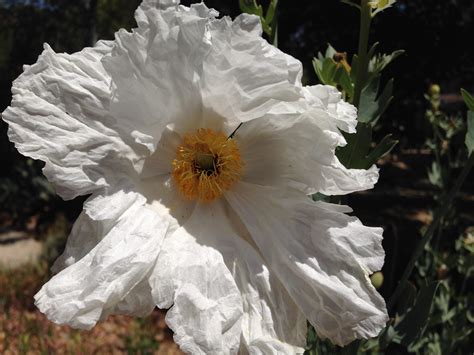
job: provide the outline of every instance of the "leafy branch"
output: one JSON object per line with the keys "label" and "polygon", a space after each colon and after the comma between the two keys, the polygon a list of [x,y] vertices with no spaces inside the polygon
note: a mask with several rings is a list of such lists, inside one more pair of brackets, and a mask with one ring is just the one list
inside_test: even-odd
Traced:
{"label": "leafy branch", "polygon": [[278,0],[271,0],[269,5],[265,14],[262,5],[258,4],[256,0],[239,0],[239,4],[241,11],[250,14],[257,15],[260,19],[262,26],[263,31],[268,35],[270,41],[273,45],[278,46],[278,40],[277,17],[277,10]]}

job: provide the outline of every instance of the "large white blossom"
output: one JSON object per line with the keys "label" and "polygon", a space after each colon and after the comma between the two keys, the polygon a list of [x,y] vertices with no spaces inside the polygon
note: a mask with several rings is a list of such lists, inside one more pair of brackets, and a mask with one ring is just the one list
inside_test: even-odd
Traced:
{"label": "large white blossom", "polygon": [[[335,148],[346,143],[340,131],[355,132],[356,109],[342,100],[336,89],[324,86],[302,87],[300,62],[262,40],[259,18],[244,14],[232,21],[201,4],[180,7],[177,0],[145,0],[136,12],[137,29],[117,32],[114,41],[102,41],[75,54],[56,54],[47,44],[35,65],[25,67],[24,72],[14,83],[12,105],[2,114],[9,127],[9,136],[22,154],[45,162],[44,173],[64,199],[91,194],[74,226],[64,252],[53,267],[58,272],[36,295],[36,305],[53,322],[87,330],[110,314],[148,315],[156,306],[169,309],[166,320],[182,350],[194,354],[282,354],[303,353],[308,319],[320,336],[342,346],[357,338],[375,337],[388,321],[384,301],[369,282],[368,275],[382,268],[384,253],[381,245],[382,229],[363,226],[357,218],[347,215],[352,209],[308,199],[308,193],[341,194],[372,188],[378,177],[377,169],[362,170],[346,169],[335,156]],[[228,139],[241,122],[242,126]]]}

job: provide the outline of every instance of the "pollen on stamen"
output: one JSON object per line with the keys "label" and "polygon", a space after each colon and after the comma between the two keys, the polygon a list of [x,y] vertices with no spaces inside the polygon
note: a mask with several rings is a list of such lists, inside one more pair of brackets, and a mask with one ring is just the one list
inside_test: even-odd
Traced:
{"label": "pollen on stamen", "polygon": [[176,157],[173,162],[173,175],[180,192],[186,199],[210,202],[215,200],[228,190],[241,178],[243,165],[239,149],[235,140],[228,138],[223,132],[216,132],[210,129],[201,128],[194,133],[189,133],[184,135],[182,143],[178,148]]}

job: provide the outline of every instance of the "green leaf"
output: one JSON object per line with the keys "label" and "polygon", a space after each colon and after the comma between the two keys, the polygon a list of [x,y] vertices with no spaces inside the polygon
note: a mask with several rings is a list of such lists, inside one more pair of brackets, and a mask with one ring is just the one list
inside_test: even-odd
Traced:
{"label": "green leaf", "polygon": [[272,45],[278,48],[279,37],[278,34],[278,23],[274,18],[274,21],[272,23],[272,33],[271,37],[273,37]]}
{"label": "green leaf", "polygon": [[474,99],[469,92],[468,93],[465,89],[461,89],[461,93],[463,97],[464,101],[466,105],[470,111],[474,111]]}
{"label": "green leaf", "polygon": [[393,98],[392,94],[393,90],[393,79],[389,80],[381,94],[377,100],[377,94],[379,89],[380,79],[379,75],[378,77],[371,81],[367,87],[362,91],[358,114],[358,120],[362,122],[370,123],[374,126],[378,120],[388,107]]}
{"label": "green leaf", "polygon": [[392,92],[393,94],[393,86],[394,80],[392,77],[387,83],[384,88],[384,89],[381,94],[378,98],[377,101],[378,109],[372,121],[371,120],[372,125],[375,125],[380,117],[385,112],[392,101],[393,99]]}
{"label": "green leaf", "polygon": [[265,22],[268,24],[271,24],[274,18],[278,2],[278,0],[272,0],[269,5],[265,18]]}
{"label": "green leaf", "polygon": [[381,142],[368,154],[365,160],[365,169],[368,169],[380,159],[386,155],[398,144],[398,140],[393,139],[391,133],[383,138]]}
{"label": "green leaf", "polygon": [[318,192],[319,193],[316,193],[311,196],[313,201],[322,201],[330,203],[333,196],[328,196]]}
{"label": "green leaf", "polygon": [[325,82],[329,85],[331,84],[329,83],[334,83],[334,77],[337,69],[337,65],[335,61],[331,58],[326,58],[323,60],[322,71],[323,77],[325,78]]}
{"label": "green leaf", "polygon": [[343,66],[342,65],[337,68],[334,79],[335,81],[340,87],[349,97],[350,98],[352,98],[354,94],[354,87],[352,83],[352,81],[349,74]]}
{"label": "green leaf", "polygon": [[326,49],[325,56],[326,58],[330,58],[333,59],[335,54],[337,53],[337,50],[330,44],[328,44],[328,48]]}
{"label": "green leaf", "polygon": [[382,71],[391,63],[405,52],[404,50],[397,50],[389,54],[380,54],[374,55],[377,43],[371,48],[370,53],[373,54],[368,57],[372,59],[370,59],[369,64],[369,78],[376,76]]}
{"label": "green leaf", "polygon": [[394,339],[394,341],[403,345],[408,346],[422,335],[426,327],[430,314],[431,307],[437,290],[440,283],[438,282],[434,282],[422,287],[414,305],[405,315],[401,321],[394,327],[398,335]]}
{"label": "green leaf", "polygon": [[352,2],[353,1],[347,0],[341,0],[342,3],[358,8],[360,11],[360,5],[357,4]]}
{"label": "green leaf", "polygon": [[263,10],[262,6],[257,4],[256,0],[239,0],[239,4],[241,11],[247,13],[256,15],[260,17],[261,19],[263,16]]}
{"label": "green leaf", "polygon": [[314,58],[313,61],[313,67],[318,78],[321,83],[324,83],[324,80],[322,72],[323,64],[323,59]]}
{"label": "green leaf", "polygon": [[331,58],[325,58],[322,60],[314,58],[313,61],[313,66],[318,77],[321,83],[328,85],[333,85],[333,87],[335,83],[334,79],[337,69],[337,65],[335,61]]}
{"label": "green leaf", "polygon": [[372,127],[369,123],[359,122],[357,125],[357,132],[354,134],[344,134],[347,142],[346,146],[337,149],[337,155],[342,164],[348,168],[363,169],[368,169],[380,159],[387,154],[394,148],[398,141],[393,139],[391,135],[385,136],[379,144],[369,154],[370,147],[372,140]]}
{"label": "green leaf", "polygon": [[272,0],[267,10],[266,17],[264,14],[263,7],[256,2],[256,0],[239,0],[239,3],[241,11],[246,13],[253,14],[259,16],[263,31],[269,36],[273,39],[273,45],[277,44],[276,31],[275,34],[275,38],[272,37],[277,26],[275,19],[276,8],[277,6],[278,0]]}
{"label": "green leaf", "polygon": [[354,134],[344,134],[347,142],[347,146],[341,147],[337,150],[337,155],[342,164],[348,168],[358,168],[360,169],[365,168],[366,164],[365,165],[366,156],[369,150],[372,139],[372,128],[370,124],[362,122],[357,123],[357,132]]}
{"label": "green leaf", "polygon": [[318,53],[318,57],[313,59],[313,67],[321,83],[337,87],[345,92],[350,99],[353,95],[354,89],[350,74],[341,63],[337,63],[334,59],[334,57],[338,52],[329,43],[324,55],[320,52]]}
{"label": "green leaf", "polygon": [[271,36],[272,32],[272,28],[262,19],[264,18],[261,18],[261,22],[263,31],[269,36]]}
{"label": "green leaf", "polygon": [[380,348],[383,349],[387,348],[392,341],[396,336],[397,335],[395,329],[390,325],[385,328],[381,334],[380,333],[379,340]]}
{"label": "green leaf", "polygon": [[313,58],[313,62],[312,60],[314,70],[316,74],[317,75],[320,82],[322,82],[321,76],[322,74],[322,63],[323,59],[321,58]]}
{"label": "green leaf", "polygon": [[440,165],[435,161],[433,161],[431,165],[431,167],[428,171],[428,178],[431,184],[440,188],[442,188],[443,184],[442,173]]}
{"label": "green leaf", "polygon": [[393,99],[392,92],[393,94],[393,86],[394,80],[393,78],[388,81],[379,97],[378,98],[375,103],[376,107],[376,109],[372,116],[370,121],[372,125],[375,125],[381,116],[386,110],[390,104]]}
{"label": "green leaf", "polygon": [[465,143],[467,147],[469,154],[473,154],[474,148],[474,111],[470,111],[468,112],[467,123],[467,132],[465,140]]}
{"label": "green leaf", "polygon": [[382,11],[383,11],[387,9],[393,5],[396,1],[397,0],[375,0],[377,1],[372,1],[372,4],[374,4],[373,8],[377,8],[376,9],[372,14],[373,17]]}
{"label": "green leaf", "polygon": [[373,1],[369,1],[369,4],[372,8],[377,9],[383,9],[391,5],[397,1],[395,0],[371,0]]}
{"label": "green leaf", "polygon": [[332,44],[328,44],[328,46],[324,54],[324,55],[320,52],[318,52],[318,58],[314,58],[313,60],[313,64],[315,60],[320,60],[318,61],[322,62],[327,58],[333,59],[335,54],[338,52],[330,45]]}
{"label": "green leaf", "polygon": [[397,314],[401,315],[405,314],[408,310],[408,309],[412,308],[416,300],[417,292],[416,288],[414,284],[410,282],[407,282],[401,297],[397,305]]}
{"label": "green leaf", "polygon": [[375,42],[372,46],[368,52],[367,56],[369,57],[367,58],[372,58],[374,55],[377,48],[379,44],[379,42]]}

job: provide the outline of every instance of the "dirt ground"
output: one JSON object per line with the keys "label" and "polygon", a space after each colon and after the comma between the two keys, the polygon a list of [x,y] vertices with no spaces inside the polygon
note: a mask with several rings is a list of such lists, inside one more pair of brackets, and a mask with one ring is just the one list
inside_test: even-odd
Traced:
{"label": "dirt ground", "polygon": [[14,269],[29,263],[36,263],[39,259],[43,250],[43,244],[39,241],[35,240],[32,235],[22,232],[17,232],[13,231],[1,234],[0,235],[0,267],[8,269]]}

